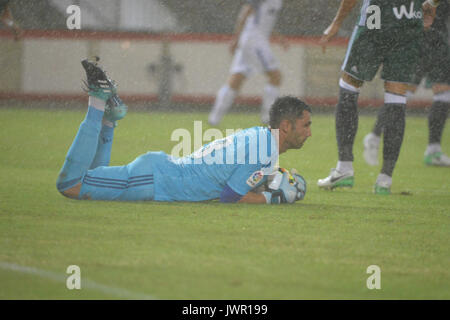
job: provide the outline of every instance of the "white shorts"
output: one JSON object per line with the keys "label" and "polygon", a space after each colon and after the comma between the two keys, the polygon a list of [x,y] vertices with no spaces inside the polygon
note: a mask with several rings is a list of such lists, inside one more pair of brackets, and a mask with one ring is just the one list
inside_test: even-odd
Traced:
{"label": "white shorts", "polygon": [[247,77],[255,73],[259,73],[271,71],[279,69],[278,61],[274,56],[270,47],[269,41],[256,37],[252,37],[244,37],[240,39],[239,45],[235,53],[231,66],[230,73],[232,74],[239,73],[243,74]]}

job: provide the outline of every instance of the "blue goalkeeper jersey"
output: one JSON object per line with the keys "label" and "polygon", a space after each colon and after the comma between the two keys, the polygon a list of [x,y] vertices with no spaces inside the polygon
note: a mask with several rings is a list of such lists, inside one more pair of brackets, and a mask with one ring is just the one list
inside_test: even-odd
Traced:
{"label": "blue goalkeeper jersey", "polygon": [[270,129],[265,127],[253,127],[238,132],[234,134],[207,144],[190,155],[183,157],[174,157],[162,152],[149,152],[146,156],[151,164],[154,178],[154,201],[201,201],[219,198],[226,184],[234,191],[240,195],[244,195],[252,189],[262,184],[275,169],[278,161],[278,140],[276,134],[272,134]]}

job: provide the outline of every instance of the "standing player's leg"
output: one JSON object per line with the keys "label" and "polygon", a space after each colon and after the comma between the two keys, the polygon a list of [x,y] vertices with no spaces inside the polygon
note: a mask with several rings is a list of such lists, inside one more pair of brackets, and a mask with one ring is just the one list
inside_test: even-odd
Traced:
{"label": "standing player's leg", "polygon": [[269,41],[263,40],[256,40],[252,49],[252,58],[251,60],[254,70],[258,72],[264,72],[268,80],[268,81],[263,90],[260,118],[262,123],[267,124],[270,118],[269,113],[271,107],[274,102],[280,95],[280,88],[282,77],[278,61],[273,54]]}
{"label": "standing player's leg", "polygon": [[[364,148],[363,152],[363,156],[367,164],[374,166],[378,165],[378,157],[379,145],[381,140],[381,136],[383,132],[384,123],[383,123],[382,119],[385,119],[387,110],[386,105],[383,105],[378,111],[376,120],[373,128],[371,132],[366,135],[363,140],[363,146]],[[407,100],[412,96],[416,89],[416,86],[411,85],[406,94]]]}
{"label": "standing player's leg", "polygon": [[385,51],[382,70],[381,77],[385,82],[385,112],[381,120],[383,124],[383,163],[381,171],[376,180],[374,187],[375,194],[386,195],[391,193],[392,178],[394,169],[398,160],[403,140],[406,119],[405,118],[407,97],[406,93],[415,79],[418,66],[420,62],[423,31],[419,29],[410,29],[404,28],[401,33],[396,33],[383,35],[383,41],[387,43],[394,43],[395,45]]}
{"label": "standing player's leg", "polygon": [[252,58],[251,48],[248,43],[244,43],[237,48],[231,65],[229,78],[226,84],[220,88],[217,94],[215,102],[209,116],[209,123],[212,125],[218,125],[224,116],[232,106],[246,78],[252,71],[250,66]]}
{"label": "standing player's leg", "polygon": [[358,80],[344,72],[339,82],[340,87],[338,104],[336,108],[335,123],[336,137],[338,148],[338,162],[336,168],[331,170],[330,175],[323,179],[319,179],[318,186],[327,189],[333,189],[337,187],[352,187],[354,183],[353,156],[353,149],[354,139],[356,135],[358,126],[358,107],[357,103],[360,89],[364,82]]}
{"label": "standing player's leg", "polygon": [[271,107],[275,100],[279,97],[280,93],[281,78],[282,78],[281,72],[278,68],[274,70],[266,71],[266,75],[268,78],[268,82],[264,89],[261,108],[261,122],[267,124],[270,119],[269,113]]}
{"label": "standing player's leg", "polygon": [[348,74],[344,73],[339,83],[340,89],[339,99],[336,111],[336,118],[335,122],[336,130],[336,136],[338,147],[338,156],[339,160],[336,169],[342,173],[347,173],[353,176],[353,146],[358,127],[358,115],[357,104],[360,88],[363,84],[363,82],[354,78]]}
{"label": "standing player's leg", "polygon": [[383,127],[383,123],[381,122],[381,118],[383,118],[383,114],[385,111],[384,107],[381,107],[378,112],[376,120],[373,128],[371,132],[366,135],[363,140],[364,151],[363,152],[363,156],[365,160],[369,165],[374,166],[378,165],[378,155],[379,145],[381,138],[382,131]]}
{"label": "standing player's leg", "polygon": [[[77,134],[67,154],[66,159],[57,180],[57,189],[62,193],[70,196],[72,193],[68,191],[80,183],[83,176],[92,165],[98,153],[98,163],[105,162],[104,158],[109,158],[110,148],[98,147],[99,136],[102,129],[102,121],[106,121],[113,122],[122,118],[126,113],[126,105],[117,105],[110,100],[115,95],[115,86],[106,76],[102,69],[95,63],[83,59],[82,64],[86,72],[87,78],[87,88],[89,96],[89,107],[85,119],[81,124]],[[112,137],[111,133],[104,133]]]}
{"label": "standing player's leg", "polygon": [[[378,158],[379,144],[381,140],[381,135],[383,131],[384,124],[382,120],[386,118],[386,113],[388,110],[385,103],[380,109],[377,115],[377,118],[372,131],[365,136],[363,140],[363,145],[364,149],[363,156],[365,160],[368,164],[373,166],[378,165]],[[424,42],[425,47],[420,47],[420,58],[415,65],[414,72],[411,83],[408,87],[406,94],[406,98],[409,99],[413,95],[421,81],[425,77],[429,70],[429,66],[430,54],[428,48],[429,44]],[[399,72],[403,72],[401,69]]]}
{"label": "standing player's leg", "polygon": [[430,69],[428,75],[428,79],[433,85],[432,87],[434,96],[432,106],[430,110],[428,119],[429,137],[429,143],[425,152],[424,161],[426,165],[446,166],[450,166],[450,158],[442,152],[441,143],[442,136],[446,120],[448,116],[450,105],[450,67],[450,48],[447,37],[448,33],[445,29],[440,32],[434,29],[426,39],[429,43],[430,51],[429,59]]}
{"label": "standing player's leg", "polygon": [[408,84],[405,83],[385,81],[384,113],[380,116],[380,122],[383,123],[383,163],[381,171],[377,178],[374,189],[376,194],[390,194],[390,188],[392,184],[392,177],[395,166],[399,156],[404,134],[405,127],[406,97],[406,92],[408,88]]}
{"label": "standing player's leg", "polygon": [[339,83],[339,97],[336,109],[335,125],[336,127],[336,136],[338,148],[338,162],[336,168],[331,170],[330,176],[318,180],[318,187],[325,189],[333,189],[339,187],[352,187],[354,183],[353,154],[353,146],[358,127],[358,107],[357,103],[360,89],[364,82],[372,80],[382,62],[382,56],[379,52],[379,49],[373,40],[373,36],[365,27],[357,26],[352,34],[342,68],[343,73]]}
{"label": "standing player's leg", "polygon": [[330,175],[323,179],[318,179],[318,186],[325,189],[333,189],[339,187],[352,187],[354,183],[353,154],[353,146],[358,126],[358,106],[357,104],[360,88],[363,84],[363,82],[344,72],[339,82],[339,96],[338,103],[336,108],[335,121],[336,138],[338,147],[338,160],[336,168],[331,170]]}
{"label": "standing player's leg", "polygon": [[227,84],[221,87],[217,94],[215,102],[211,112],[209,116],[209,123],[212,125],[218,125],[224,116],[232,106],[237,95],[245,79],[245,74],[238,72],[232,74],[229,78]]}
{"label": "standing player's leg", "polygon": [[441,143],[442,136],[446,120],[447,119],[450,107],[450,85],[440,84],[435,84],[433,87],[434,96],[432,105],[428,117],[429,141],[425,152],[424,161],[425,165],[446,166],[450,166],[450,158],[442,152]]}

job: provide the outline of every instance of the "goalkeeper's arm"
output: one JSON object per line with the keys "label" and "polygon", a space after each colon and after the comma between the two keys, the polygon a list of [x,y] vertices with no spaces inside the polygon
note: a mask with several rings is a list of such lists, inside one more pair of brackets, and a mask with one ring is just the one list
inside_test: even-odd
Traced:
{"label": "goalkeeper's arm", "polygon": [[236,192],[226,184],[220,196],[220,202],[231,203],[251,203],[255,204],[262,203],[270,204],[293,203],[303,199],[306,193],[306,181],[294,170],[296,169],[291,170],[292,174],[292,184],[290,181],[290,176],[288,172],[283,169],[283,173],[279,172],[276,173],[277,177],[269,184],[269,188],[262,192],[253,192],[255,189],[242,196]]}
{"label": "goalkeeper's arm", "polygon": [[239,203],[246,203],[259,204],[263,204],[267,203],[266,197],[262,194],[260,193],[256,193],[251,191],[249,192],[239,200]]}
{"label": "goalkeeper's arm", "polygon": [[237,193],[231,188],[227,185],[225,185],[225,187],[221,194],[220,201],[226,203],[237,203],[235,202],[244,203],[251,203],[255,204],[260,203],[266,203],[266,199],[263,194],[253,192],[249,192],[243,196]]}

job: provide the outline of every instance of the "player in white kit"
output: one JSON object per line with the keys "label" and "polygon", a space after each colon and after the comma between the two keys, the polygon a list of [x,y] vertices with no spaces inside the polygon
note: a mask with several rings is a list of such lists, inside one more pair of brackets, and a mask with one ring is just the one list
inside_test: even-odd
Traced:
{"label": "player in white kit", "polygon": [[261,111],[261,121],[266,124],[269,119],[269,113],[270,107],[279,95],[279,89],[281,82],[281,74],[277,60],[274,56],[270,47],[270,39],[272,34],[275,33],[281,44],[287,50],[288,44],[284,37],[273,31],[283,0],[247,0],[247,3],[242,7],[236,24],[234,36],[230,48],[234,56],[230,72],[231,74],[226,84],[222,86],[217,95],[215,103],[209,117],[209,123],[216,126],[221,120],[224,115],[231,107],[245,79],[255,73],[259,73],[264,72],[268,78],[268,82],[264,89]]}

